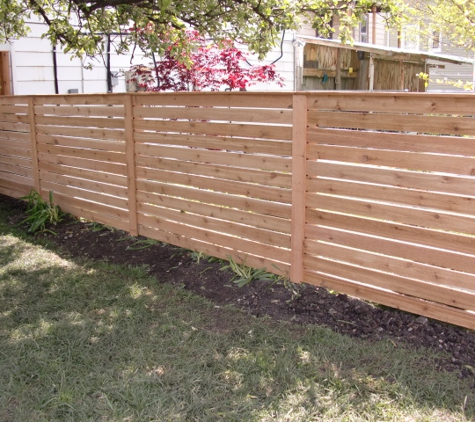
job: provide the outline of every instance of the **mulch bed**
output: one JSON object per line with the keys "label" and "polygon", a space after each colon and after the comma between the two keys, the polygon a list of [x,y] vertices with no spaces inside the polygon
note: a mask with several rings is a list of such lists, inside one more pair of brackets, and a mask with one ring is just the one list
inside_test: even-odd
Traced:
{"label": "mulch bed", "polygon": [[[327,327],[339,333],[371,341],[387,339],[396,347],[411,348],[423,347],[444,351],[446,357],[438,360],[439,370],[456,371],[460,378],[471,378],[475,389],[475,332],[412,314],[368,303],[345,295],[331,292],[324,288],[307,285],[294,285],[289,283],[253,282],[242,288],[236,286],[232,281],[233,273],[222,270],[223,264],[202,259],[197,262],[188,251],[170,245],[158,243],[137,250],[137,240],[120,231],[107,229],[97,230],[97,226],[69,217],[53,228],[58,235],[41,235],[60,248],[62,254],[72,258],[99,260],[128,265],[146,265],[152,275],[157,276],[157,282],[177,284],[212,301],[216,306],[231,305],[258,317],[267,317],[295,324],[314,324]],[[21,219],[25,204],[21,201],[0,195],[0,202],[9,206],[12,210],[11,224],[17,224]]]}

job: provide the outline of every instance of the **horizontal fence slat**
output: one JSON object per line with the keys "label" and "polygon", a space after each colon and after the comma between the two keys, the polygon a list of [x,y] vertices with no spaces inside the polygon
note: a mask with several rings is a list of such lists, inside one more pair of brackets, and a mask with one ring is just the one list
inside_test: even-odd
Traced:
{"label": "horizontal fence slat", "polygon": [[0,102],[0,115],[15,114],[21,114],[28,115],[28,106],[26,105],[21,105],[1,104]]}
{"label": "horizontal fence slat", "polygon": [[150,157],[145,157],[137,156],[136,163],[140,167],[140,177],[147,179],[148,168],[166,171],[171,171],[213,177],[218,179],[235,180],[242,182],[279,187],[291,189],[291,174],[287,173],[280,173],[272,171],[261,171],[246,168],[245,172],[240,168],[211,164],[193,163],[175,160]]}
{"label": "horizontal fence slat", "polygon": [[28,194],[34,186],[33,184],[33,180],[27,180],[28,183],[20,183],[4,179],[0,177],[0,193],[15,198],[19,198]]}
{"label": "horizontal fence slat", "polygon": [[439,266],[457,271],[469,273],[473,273],[473,255],[466,255],[455,252],[440,250],[395,240],[366,235],[363,233],[358,233],[340,230],[324,227],[315,227],[307,231],[309,239],[313,239],[343,246],[386,255],[409,260],[435,266]]}
{"label": "horizontal fence slat", "polygon": [[155,193],[152,194],[138,191],[137,194],[137,200],[141,203],[159,206],[201,215],[207,217],[216,218],[250,226],[260,229],[265,229],[290,235],[290,225],[288,220],[271,216],[264,216],[248,210],[234,209],[228,206],[218,206],[204,202],[203,198],[191,200],[187,198],[180,198],[162,195]]}
{"label": "horizontal fence slat", "polygon": [[127,188],[123,186],[108,183],[100,182],[96,180],[90,180],[65,174],[52,173],[45,171],[41,171],[40,174],[43,179],[59,184],[73,186],[85,190],[100,192],[104,194],[125,198],[127,197],[126,192]]}
{"label": "horizontal fence slat", "polygon": [[192,238],[186,235],[182,235],[146,226],[139,225],[139,234],[144,236],[194,251],[200,251],[208,255],[223,259],[233,258],[235,262],[255,268],[264,268],[269,272],[288,277],[290,271],[289,264],[281,262],[276,263],[258,256],[248,255],[244,255],[238,251],[236,252],[234,249]]}
{"label": "horizontal fence slat", "polygon": [[349,147],[379,149],[395,151],[403,151],[425,153],[432,153],[448,155],[452,155],[473,156],[473,151],[475,147],[475,139],[466,137],[444,136],[416,135],[396,133],[371,132],[367,131],[353,131],[341,129],[308,128],[308,139],[309,143],[313,143]]}
{"label": "horizontal fence slat", "polygon": [[16,122],[0,121],[0,131],[6,131],[19,132],[28,133],[30,128],[29,124],[27,123]]}
{"label": "horizontal fence slat", "polygon": [[314,229],[312,225],[318,225],[357,232],[369,235],[392,239],[415,244],[425,247],[449,250],[453,252],[459,252],[464,254],[475,255],[475,238],[472,236],[467,236],[460,233],[454,233],[430,230],[425,228],[408,225],[395,224],[387,221],[380,221],[360,218],[357,216],[352,216],[328,213],[324,211],[313,210],[308,212],[307,217],[307,222],[310,232]]}
{"label": "horizontal fence slat", "polygon": [[161,206],[147,204],[138,204],[138,211],[146,215],[177,222],[184,225],[202,228],[210,231],[238,237],[238,238],[251,240],[259,243],[263,245],[270,245],[276,247],[289,249],[290,245],[290,236],[273,231],[249,226],[226,219],[221,219],[214,216],[213,217],[205,216],[201,214],[171,207],[167,207],[167,203],[162,203]]}
{"label": "horizontal fence slat", "polygon": [[20,149],[16,147],[14,143],[13,142],[13,147],[2,147],[0,153],[2,155],[7,156],[11,156],[20,157],[26,159],[32,158],[31,157],[31,150],[29,149],[21,148],[24,145],[20,145]]}
{"label": "horizontal fence slat", "polygon": [[[318,242],[306,241],[306,251],[307,255],[311,255],[322,256],[326,258],[348,263],[354,265],[368,268],[372,268],[378,271],[392,274],[415,280],[423,281],[456,289],[463,289],[475,292],[475,274],[464,273],[426,264],[422,264],[409,259],[404,259],[383,255],[379,253],[366,251],[334,244]],[[468,310],[475,306],[471,301]],[[465,292],[460,292],[456,294],[464,296]]]}
{"label": "horizontal fence slat", "polygon": [[127,187],[127,180],[125,176],[88,169],[75,167],[59,164],[51,164],[43,162],[39,162],[39,170],[45,171],[51,173],[56,173],[60,175],[66,175],[94,181],[112,184]]}
{"label": "horizontal fence slat", "polygon": [[268,186],[263,186],[240,182],[241,181],[231,181],[216,179],[195,175],[189,175],[181,173],[175,173],[153,169],[147,171],[147,180],[139,179],[145,174],[141,172],[141,168],[137,168],[137,189],[146,191],[149,190],[153,192],[155,188],[152,178],[156,181],[210,190],[226,194],[242,195],[251,198],[279,202],[291,205],[291,190]]}
{"label": "horizontal fence slat", "polygon": [[38,156],[41,163],[62,165],[91,170],[119,175],[126,176],[126,165],[107,162],[93,160],[76,157],[60,156],[51,154],[39,153]]}
{"label": "horizontal fence slat", "polygon": [[6,95],[0,97],[0,104],[5,105],[19,105],[28,106],[28,101],[30,97],[31,96],[25,95]]}
{"label": "horizontal fence slat", "polygon": [[31,150],[31,142],[29,142],[29,140],[8,139],[4,139],[0,138],[0,153],[2,153],[5,148],[16,148],[25,149],[29,151]]}
{"label": "horizontal fence slat", "polygon": [[[162,218],[145,215],[139,212],[138,217],[139,225],[168,231],[177,235],[186,235],[195,239],[212,243],[237,251],[245,251],[246,255],[258,256],[275,263],[279,262],[288,263],[290,259],[290,252],[276,247],[251,240],[203,229],[198,226],[190,226],[174,220],[170,220]],[[190,236],[190,228],[193,234]]]}
{"label": "horizontal fence slat", "polygon": [[86,149],[93,149],[114,152],[120,152],[125,154],[125,143],[111,140],[98,140],[83,138],[75,138],[56,135],[43,135],[39,134],[36,141],[40,144],[46,144],[58,146],[71,147]]}
{"label": "horizontal fence slat", "polygon": [[32,162],[31,158],[22,157],[7,155],[0,155],[0,163],[4,164],[32,169]]}
{"label": "horizontal fence slat", "polygon": [[160,194],[182,198],[194,201],[199,201],[216,206],[220,206],[248,211],[259,215],[264,219],[271,216],[283,219],[286,223],[290,225],[290,217],[291,211],[290,204],[284,204],[273,201],[268,201],[252,198],[242,195],[234,195],[227,192],[225,196],[220,192],[214,192],[210,190],[176,185],[165,183],[155,182],[151,185],[144,183],[138,187],[137,196],[142,196],[144,204],[149,201],[152,203],[156,202],[155,194]]}
{"label": "horizontal fence slat", "polygon": [[148,105],[189,106],[203,106],[234,107],[251,108],[288,109],[292,109],[292,96],[287,93],[264,93],[250,92],[230,93],[194,92],[187,95],[172,93],[158,93],[154,94],[148,93],[134,95],[135,106]]}
{"label": "horizontal fence slat", "polygon": [[0,114],[0,122],[7,122],[20,123],[24,123],[29,124],[29,116],[24,114]]}
{"label": "horizontal fence slat", "polygon": [[61,104],[80,106],[80,105],[94,107],[94,106],[115,105],[123,105],[124,101],[124,96],[128,94],[76,94],[72,95],[38,95],[34,96],[34,106],[53,105],[63,105]]}
{"label": "horizontal fence slat", "polygon": [[19,186],[33,186],[33,179],[23,175],[0,170],[0,180],[3,180],[15,183]]}
{"label": "horizontal fence slat", "polygon": [[13,164],[3,163],[0,155],[0,171],[2,172],[16,174],[24,177],[31,178],[33,177],[33,174],[31,166],[29,167],[23,167]]}
{"label": "horizontal fence slat", "polygon": [[473,107],[473,99],[472,94],[458,94],[455,96],[451,93],[449,94],[423,93],[406,93],[360,92],[354,95],[350,95],[346,92],[324,92],[326,93],[310,94],[308,97],[308,106],[310,110],[330,110],[353,111],[382,111],[405,114],[409,112],[420,114],[471,115],[475,115]]}
{"label": "horizontal fence slat", "polygon": [[206,148],[212,150],[219,150],[223,149],[233,151],[238,151],[247,153],[266,154],[279,156],[291,156],[292,143],[288,141],[270,140],[260,140],[249,138],[242,138],[220,137],[206,134],[202,135],[188,135],[164,133],[138,132],[134,132],[134,138],[137,144],[142,143],[182,146],[200,148]]}
{"label": "horizontal fence slat", "polygon": [[407,207],[397,206],[370,201],[349,199],[342,197],[337,197],[321,195],[309,195],[307,203],[308,207],[351,215],[361,216],[363,218],[367,218],[378,219],[408,225],[414,225],[419,227],[458,233],[462,233],[475,235],[475,216],[462,215],[458,214],[456,215],[445,213],[435,210],[429,210],[413,207]]}
{"label": "horizontal fence slat", "polygon": [[[340,179],[359,182],[369,183],[436,192],[464,196],[475,196],[474,188],[475,178],[472,176],[463,176],[420,172],[395,169],[388,169],[360,166],[347,165],[342,163],[329,163],[318,161],[320,162],[307,162],[307,166],[308,176],[312,178],[319,176],[320,177]],[[313,182],[309,180],[309,185]]]}
{"label": "horizontal fence slat", "polygon": [[90,117],[94,116],[113,117],[124,117],[124,110],[123,106],[87,106],[81,105],[45,106],[37,105],[33,108],[37,116],[43,115],[62,116],[83,116]]}
{"label": "horizontal fence slat", "polygon": [[18,132],[6,131],[0,130],[0,139],[4,140],[19,141],[30,141],[31,136],[29,132]]}
{"label": "horizontal fence slat", "polygon": [[55,194],[60,193],[66,196],[70,196],[78,199],[78,198],[92,202],[98,203],[115,208],[119,208],[124,210],[128,210],[128,201],[122,197],[114,196],[110,194],[105,194],[97,190],[93,191],[77,187],[70,184],[59,184],[54,180],[50,180],[46,175],[42,180],[42,189],[54,192]]}
{"label": "horizontal fence slat", "polygon": [[290,175],[291,164],[291,160],[288,158],[231,153],[224,151],[210,151],[206,150],[178,147],[178,148],[137,144],[136,147],[136,154],[143,157],[138,157],[139,165],[147,166],[147,160],[157,160],[157,158],[164,158],[201,163],[207,164],[224,165],[243,168],[259,169],[277,172],[286,172]]}
{"label": "horizontal fence slat", "polygon": [[429,302],[419,298],[411,297],[406,296],[389,291],[379,290],[371,286],[340,279],[326,275],[311,272],[312,268],[305,272],[305,276],[304,280],[306,283],[324,287],[333,290],[348,294],[362,299],[378,303],[418,315],[422,315],[439,320],[471,329],[475,329],[475,315],[466,311],[443,305]]}
{"label": "horizontal fence slat", "polygon": [[89,138],[102,140],[103,139],[107,139],[121,141],[125,140],[124,130],[114,129],[102,129],[74,127],[63,127],[48,125],[36,125],[37,134],[44,135],[59,135],[75,137],[80,138]]}
{"label": "horizontal fence slat", "polygon": [[291,127],[277,127],[269,125],[241,124],[201,122],[168,121],[158,120],[138,120],[134,122],[135,130],[140,131],[171,132],[176,133],[199,134],[206,134],[222,136],[250,137],[264,139],[291,140],[292,132]]}
{"label": "horizontal fence slat", "polygon": [[[262,234],[249,232],[251,237],[273,236],[272,240],[268,240],[268,243],[283,247],[289,247],[289,237],[290,233],[288,221],[274,217],[268,216],[264,218],[260,215],[247,211],[231,209],[232,208],[214,206],[206,203],[161,195],[147,195],[146,199],[143,203],[159,207],[168,208],[178,211],[199,215],[206,219],[209,218],[220,220],[224,223],[239,224],[248,227],[241,227],[240,225],[236,231],[237,235],[245,234],[249,227],[253,230],[257,230],[262,229],[271,232]],[[153,209],[156,215],[160,215],[161,208]],[[143,194],[138,193],[137,198],[141,199],[145,199]]]}
{"label": "horizontal fence slat", "polygon": [[356,266],[345,263],[314,257],[306,262],[308,268],[316,268],[319,272],[340,278],[352,280],[379,288],[389,290],[406,295],[417,297],[441,304],[452,306],[457,308],[469,310],[473,311],[475,306],[475,292],[462,292],[433,284],[404,278],[399,276],[375,271],[371,269]]}
{"label": "horizontal fence slat", "polygon": [[417,115],[406,114],[402,116],[394,115],[387,113],[343,113],[343,116],[338,116],[338,112],[310,112],[308,117],[309,121],[309,125],[315,124],[319,127],[324,127],[388,131],[417,132],[429,134],[458,135],[475,135],[475,122],[473,118],[439,116]]}
{"label": "horizontal fence slat", "polygon": [[342,196],[367,200],[374,200],[389,203],[440,210],[442,212],[450,212],[475,215],[475,197],[465,197],[435,193],[424,191],[417,191],[394,187],[381,186],[327,179],[315,179],[311,191],[324,194]]}
{"label": "horizontal fence slat", "polygon": [[109,151],[98,150],[70,147],[64,147],[59,145],[43,144],[38,144],[37,147],[38,152],[41,153],[53,155],[87,159],[91,160],[100,161],[123,164],[126,162],[124,153]]}
{"label": "horizontal fence slat", "polygon": [[136,107],[134,109],[134,117],[143,119],[147,118],[164,119],[189,119],[236,122],[274,123],[275,124],[290,125],[292,122],[292,110],[266,109],[245,109],[241,108],[193,107],[186,106],[182,107]]}
{"label": "horizontal fence slat", "polygon": [[[104,205],[104,204],[95,203],[81,198],[67,196],[57,192],[54,195],[55,204],[59,205],[63,211],[78,217],[97,222],[115,228],[126,231],[128,230],[128,213],[121,209]],[[42,190],[43,197],[47,197],[49,192]]]}
{"label": "horizontal fence slat", "polygon": [[34,117],[37,125],[50,125],[61,128],[66,127],[93,128],[103,128],[124,129],[124,118],[91,117],[79,117],[61,116],[61,118],[54,116],[44,116],[38,115]]}
{"label": "horizontal fence slat", "polygon": [[424,171],[444,173],[451,173],[459,175],[475,175],[475,157],[463,157],[455,156],[449,157],[442,155],[425,154],[401,151],[390,151],[367,149],[327,146],[319,145],[309,147],[309,152],[308,156],[310,160],[320,160],[352,163],[369,166],[377,166],[392,167],[416,171]]}

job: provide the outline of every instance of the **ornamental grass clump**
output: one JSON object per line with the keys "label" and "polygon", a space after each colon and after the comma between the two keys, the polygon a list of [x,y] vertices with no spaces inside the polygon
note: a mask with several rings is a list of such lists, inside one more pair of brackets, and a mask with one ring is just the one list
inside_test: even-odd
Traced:
{"label": "ornamental grass clump", "polygon": [[34,190],[31,190],[29,194],[19,199],[27,200],[26,218],[20,222],[21,225],[28,224],[28,232],[33,233],[39,233],[48,232],[56,236],[56,233],[50,229],[46,227],[48,225],[55,225],[63,219],[64,214],[59,206],[54,204],[53,199],[53,192],[49,191],[49,197],[48,201],[42,198],[40,194]]}

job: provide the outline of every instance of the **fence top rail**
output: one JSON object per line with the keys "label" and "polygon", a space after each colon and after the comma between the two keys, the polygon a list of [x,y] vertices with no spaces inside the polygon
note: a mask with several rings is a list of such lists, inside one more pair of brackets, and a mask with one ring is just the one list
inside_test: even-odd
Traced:
{"label": "fence top rail", "polygon": [[[217,92],[149,92],[105,93],[60,94],[18,95],[0,96],[0,104],[9,104],[23,102],[27,103],[30,98],[36,104],[91,105],[122,105],[127,97],[134,97],[136,105],[171,105],[175,104],[188,105],[243,107],[270,108],[292,108],[292,96],[297,95],[307,96],[308,109],[335,108],[346,109],[348,99],[352,106],[359,104],[358,109],[362,107],[368,109],[384,106],[394,106],[399,100],[404,103],[414,102],[413,109],[417,109],[417,104],[425,104],[421,112],[431,112],[442,111],[443,104],[451,104],[456,111],[466,111],[468,105],[472,106],[475,99],[475,93],[423,93],[392,91],[296,91],[277,92],[251,91],[241,92],[237,91]],[[429,101],[434,101],[435,105],[428,105]]]}
{"label": "fence top rail", "polygon": [[107,93],[90,93],[58,94],[42,94],[20,95],[6,95],[0,96],[0,99],[23,98],[43,98],[47,99],[61,97],[75,98],[106,97],[143,96],[231,96],[252,97],[267,96],[288,97],[297,94],[305,95],[310,93],[308,92],[300,92],[284,91],[280,92],[272,91],[202,91],[182,92],[168,91],[166,92],[129,92]]}
{"label": "fence top rail", "polygon": [[447,98],[460,97],[475,98],[475,92],[416,92],[394,91],[378,91],[344,90],[338,90],[332,91],[324,90],[322,91],[227,91],[210,91],[176,92],[172,91],[166,92],[131,92],[109,93],[86,93],[64,94],[42,94],[20,95],[6,95],[0,96],[0,99],[21,98],[27,98],[31,97],[40,98],[69,97],[74,98],[99,96],[102,97],[143,96],[240,96],[260,96],[264,95],[281,96],[303,95],[310,96],[318,95],[331,96],[345,96],[352,95],[378,97],[390,97],[394,96],[411,97],[443,97]]}

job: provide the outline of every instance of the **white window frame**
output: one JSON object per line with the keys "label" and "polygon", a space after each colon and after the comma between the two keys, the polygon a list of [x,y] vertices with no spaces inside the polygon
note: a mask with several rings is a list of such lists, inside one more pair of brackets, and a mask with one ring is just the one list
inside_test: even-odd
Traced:
{"label": "white window frame", "polygon": [[367,13],[364,17],[364,22],[360,22],[359,27],[359,41],[364,43],[368,43],[369,38],[368,37],[369,20],[369,16]]}

